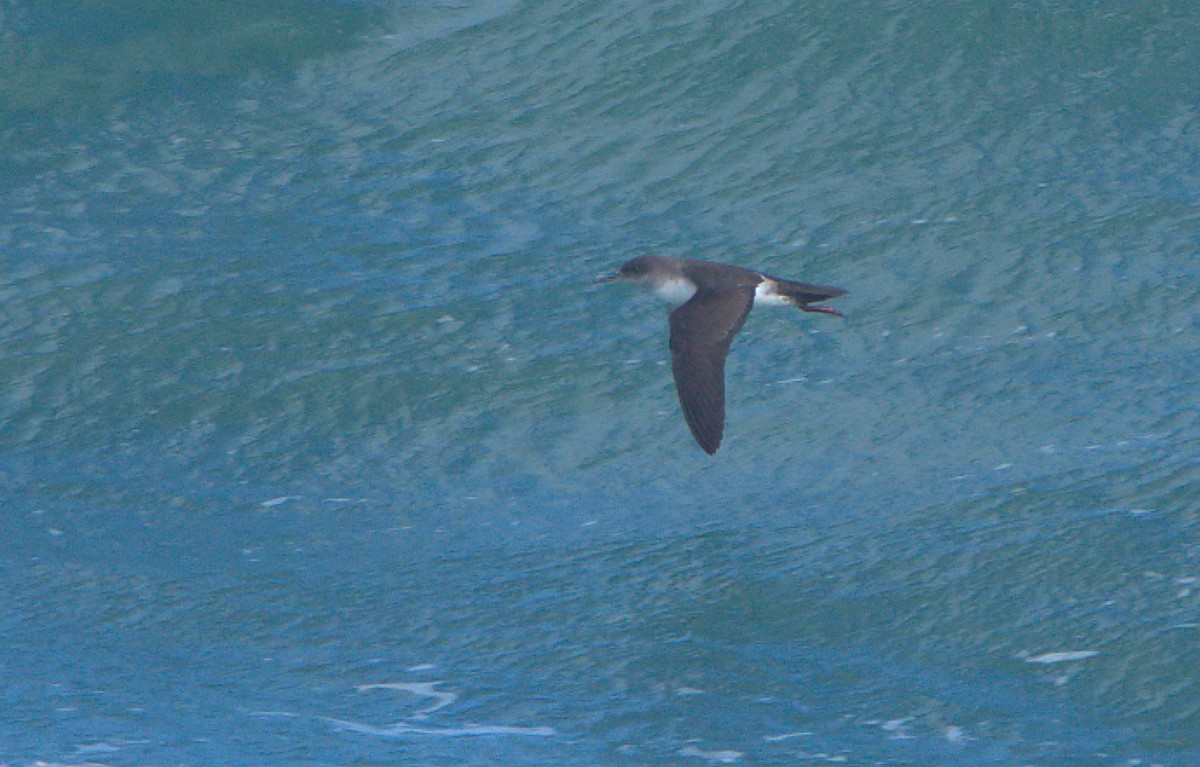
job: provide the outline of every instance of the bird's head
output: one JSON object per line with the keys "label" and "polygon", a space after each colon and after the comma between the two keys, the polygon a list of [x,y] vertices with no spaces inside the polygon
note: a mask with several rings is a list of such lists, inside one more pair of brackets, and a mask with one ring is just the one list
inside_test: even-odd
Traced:
{"label": "bird's head", "polygon": [[643,282],[651,278],[651,275],[664,273],[669,259],[661,256],[645,255],[630,260],[624,263],[616,273],[600,277],[595,281],[602,283],[618,281]]}

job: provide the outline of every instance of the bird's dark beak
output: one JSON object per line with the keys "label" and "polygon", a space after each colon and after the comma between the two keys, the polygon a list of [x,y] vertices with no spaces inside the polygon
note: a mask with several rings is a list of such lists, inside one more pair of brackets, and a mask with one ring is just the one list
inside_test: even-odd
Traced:
{"label": "bird's dark beak", "polygon": [[596,277],[593,281],[594,284],[601,284],[621,280],[623,276],[619,273],[615,273],[613,274],[603,275]]}

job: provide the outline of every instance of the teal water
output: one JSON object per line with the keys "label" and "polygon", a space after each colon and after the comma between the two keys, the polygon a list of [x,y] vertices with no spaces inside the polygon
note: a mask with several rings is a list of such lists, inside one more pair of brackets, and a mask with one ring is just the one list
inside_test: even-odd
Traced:
{"label": "teal water", "polygon": [[[1196,381],[1200,372],[1200,19],[1188,3],[711,3],[324,2],[175,4],[0,1],[0,764],[521,764],[1184,765],[1200,763],[1200,479]],[[848,289],[842,320],[779,310],[754,312],[729,356],[727,438],[713,459],[696,448],[677,409],[667,361],[665,307],[633,291],[591,280],[646,251],[715,259]]]}

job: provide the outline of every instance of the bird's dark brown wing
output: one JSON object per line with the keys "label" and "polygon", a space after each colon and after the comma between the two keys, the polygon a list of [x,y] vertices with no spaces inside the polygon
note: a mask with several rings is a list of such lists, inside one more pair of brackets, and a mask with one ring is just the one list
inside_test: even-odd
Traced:
{"label": "bird's dark brown wing", "polygon": [[724,365],[733,337],[740,329],[753,305],[754,289],[753,285],[726,291],[698,290],[690,300],[670,313],[670,346],[672,354],[672,368],[679,400],[686,420],[698,444],[710,455],[715,453],[722,439],[724,423]]}

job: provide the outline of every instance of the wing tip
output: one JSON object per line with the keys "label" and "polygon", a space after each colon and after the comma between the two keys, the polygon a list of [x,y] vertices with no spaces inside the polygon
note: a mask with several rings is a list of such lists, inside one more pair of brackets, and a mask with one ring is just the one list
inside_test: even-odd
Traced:
{"label": "wing tip", "polygon": [[724,428],[724,413],[717,414],[716,421],[712,422],[709,418],[705,418],[702,414],[685,405],[683,409],[685,420],[697,444],[710,456],[715,454],[721,444]]}

